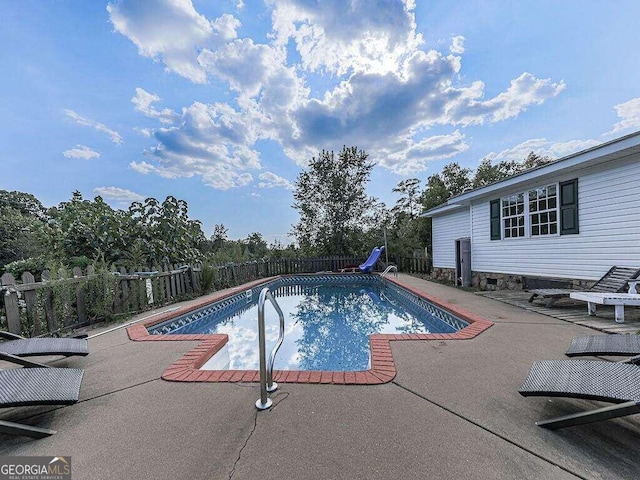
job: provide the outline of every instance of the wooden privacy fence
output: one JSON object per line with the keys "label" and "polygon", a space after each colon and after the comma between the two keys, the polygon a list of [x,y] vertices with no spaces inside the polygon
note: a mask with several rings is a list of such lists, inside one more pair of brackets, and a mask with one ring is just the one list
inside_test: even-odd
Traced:
{"label": "wooden privacy fence", "polygon": [[23,273],[19,283],[11,274],[6,273],[0,277],[3,305],[0,327],[14,333],[35,336],[58,333],[122,315],[135,313],[176,301],[199,292],[199,274],[189,266],[177,267],[128,269],[122,268],[115,272],[96,273],[90,265],[84,275],[79,267],[74,268],[71,275],[62,269],[54,275],[49,270],[41,273],[42,282],[36,282],[34,276],[28,272]]}
{"label": "wooden privacy fence", "polygon": [[[285,274],[310,273],[340,270],[347,267],[362,264],[364,258],[336,256],[315,258],[271,259],[209,267],[182,265],[128,269],[121,268],[114,272],[97,272],[91,266],[84,273],[77,266],[70,274],[63,270],[56,272],[44,271],[41,275],[42,281],[36,282],[32,273],[24,272],[18,282],[9,272],[0,277],[0,329],[27,336],[35,336],[56,334],[97,322],[136,313],[206,293],[212,290],[240,285],[256,279]],[[391,258],[397,265],[399,270],[408,273],[429,273],[429,262],[423,258]]]}
{"label": "wooden privacy fence", "polygon": [[217,281],[219,285],[226,287],[239,285],[257,279],[286,274],[309,273],[328,271],[334,272],[347,267],[362,264],[364,259],[359,257],[335,256],[333,257],[303,258],[271,259],[260,260],[236,264],[231,263],[221,266],[217,266]]}
{"label": "wooden privacy fence", "polygon": [[390,263],[395,263],[397,266],[399,271],[402,272],[416,274],[431,274],[431,266],[429,258],[425,257],[392,257]]}

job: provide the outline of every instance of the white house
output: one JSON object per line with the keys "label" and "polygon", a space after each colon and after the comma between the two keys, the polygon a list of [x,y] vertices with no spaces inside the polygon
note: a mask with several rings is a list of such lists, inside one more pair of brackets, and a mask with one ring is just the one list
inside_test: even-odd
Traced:
{"label": "white house", "polygon": [[482,288],[509,288],[513,289],[558,286],[572,282],[575,286],[589,284],[598,279],[614,265],[640,268],[640,132],[636,132],[489,185],[453,197],[444,204],[421,214],[432,219],[432,240],[433,276],[461,284],[478,286]]}

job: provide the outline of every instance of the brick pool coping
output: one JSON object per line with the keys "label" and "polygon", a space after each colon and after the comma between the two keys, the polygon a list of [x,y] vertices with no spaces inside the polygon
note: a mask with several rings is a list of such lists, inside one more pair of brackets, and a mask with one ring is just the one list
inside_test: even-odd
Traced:
{"label": "brick pool coping", "polygon": [[[443,301],[402,283],[395,278],[385,277],[390,281],[469,322],[468,326],[455,333],[449,334],[374,334],[370,336],[371,368],[363,371],[323,371],[273,370],[274,381],[285,383],[367,385],[383,384],[392,380],[397,375],[390,344],[391,341],[424,340],[464,340],[473,338],[492,326],[492,322],[459,307]],[[200,368],[228,342],[227,334],[171,334],[151,335],[146,328],[188,313],[235,294],[239,291],[266,283],[286,275],[282,275],[248,283],[218,296],[209,296],[177,310],[169,311],[143,323],[127,327],[127,334],[132,341],[199,341],[200,343],[167,368],[160,378],[168,381],[189,382],[259,382],[259,370],[200,370]]]}

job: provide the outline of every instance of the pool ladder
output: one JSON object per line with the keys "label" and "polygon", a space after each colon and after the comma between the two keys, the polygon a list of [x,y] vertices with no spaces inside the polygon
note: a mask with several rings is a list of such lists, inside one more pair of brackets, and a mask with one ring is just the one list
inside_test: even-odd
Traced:
{"label": "pool ladder", "polygon": [[[268,392],[274,392],[278,387],[277,383],[273,381],[273,368],[276,354],[282,343],[284,338],[284,315],[279,305],[267,286],[260,291],[258,303],[258,319],[259,341],[260,371],[260,398],[256,401],[255,405],[257,409],[262,410],[269,409],[272,405],[272,401],[268,396]],[[269,359],[266,359],[265,317],[264,313],[265,305],[267,298],[279,314],[280,326],[279,337],[271,352]]]}
{"label": "pool ladder", "polygon": [[393,270],[394,272],[394,277],[397,277],[398,275],[398,270],[396,265],[391,265],[387,266],[383,273],[382,272],[381,277],[385,277],[389,272]]}

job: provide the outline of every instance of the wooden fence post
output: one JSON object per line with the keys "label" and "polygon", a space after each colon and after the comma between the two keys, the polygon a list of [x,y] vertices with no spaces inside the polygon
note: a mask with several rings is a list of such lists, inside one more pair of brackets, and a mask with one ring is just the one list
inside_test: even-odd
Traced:
{"label": "wooden fence post", "polygon": [[169,274],[170,268],[165,264],[162,268],[162,272],[165,274],[164,279],[164,291],[165,301],[168,302],[172,300],[173,296],[171,290],[171,275]]}
{"label": "wooden fence post", "polygon": [[[23,293],[27,311],[28,325],[33,327],[31,332],[32,336],[39,336],[41,333],[41,325],[37,307],[37,294],[35,288],[34,289],[26,290]],[[29,272],[23,272],[21,277],[23,285],[26,284],[35,284],[35,277]]]}
{"label": "wooden fence post", "polygon": [[[22,334],[22,329],[20,319],[20,315],[17,292],[16,291],[4,290],[5,297],[4,300],[7,319],[7,324],[9,332],[17,334]],[[10,286],[16,284],[15,279],[11,273],[5,273],[0,277],[0,281],[3,286]]]}
{"label": "wooden fence post", "polygon": [[[164,305],[165,301],[164,288],[164,279],[160,276],[156,276],[152,278],[152,283],[154,295],[155,300],[157,305]],[[154,272],[158,272],[158,275],[162,272],[161,268],[157,265],[155,265],[151,268]]]}
{"label": "wooden fence post", "polygon": [[[56,331],[56,317],[55,313],[54,304],[53,291],[49,288],[45,288],[45,294],[44,307],[47,326],[47,331],[50,333]],[[46,282],[50,281],[50,270],[44,270],[41,275],[42,281]]]}
{"label": "wooden fence post", "polygon": [[67,279],[67,273],[65,268],[61,267],[58,271],[58,278],[57,280],[61,286],[60,290],[62,293],[62,298],[60,300],[62,304],[62,326],[68,326],[71,322],[70,323],[71,313],[71,295],[70,286],[69,289],[66,288],[68,284],[63,281]]}
{"label": "wooden fence post", "polygon": [[[121,279],[116,275],[115,282],[115,286],[116,284],[114,295],[115,298],[120,298],[120,312],[127,312],[131,311],[130,307],[131,303],[130,292],[128,281]],[[123,267],[119,268],[120,275],[127,275],[127,270]]]}
{"label": "wooden fence post", "polygon": [[[178,297],[178,293],[176,282],[175,274],[171,273],[170,273],[169,278],[170,276],[171,292],[171,297],[174,299]],[[173,267],[174,266],[170,265],[168,266],[169,272],[173,271]]]}
{"label": "wooden fence post", "polygon": [[[78,320],[78,323],[85,323],[87,320],[85,299],[86,283],[78,283],[76,286],[76,308]],[[82,277],[82,270],[78,267],[73,267],[73,277],[75,278]]]}
{"label": "wooden fence post", "polygon": [[200,277],[202,269],[202,265],[200,263],[195,265],[191,265],[190,269],[191,275],[191,281],[194,294],[201,293],[201,286]]}

